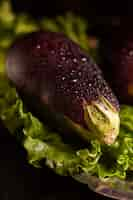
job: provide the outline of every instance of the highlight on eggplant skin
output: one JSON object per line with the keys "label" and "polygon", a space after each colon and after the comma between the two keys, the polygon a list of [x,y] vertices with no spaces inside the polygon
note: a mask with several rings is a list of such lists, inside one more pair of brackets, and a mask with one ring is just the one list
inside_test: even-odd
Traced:
{"label": "highlight on eggplant skin", "polygon": [[[111,89],[104,79],[101,71],[88,54],[75,43],[66,37],[61,33],[39,31],[29,34],[22,38],[17,39],[9,50],[7,58],[7,73],[9,78],[15,85],[18,91],[20,91],[25,95],[29,95],[31,98],[31,102],[34,98],[38,98],[43,107],[48,106],[52,112],[54,112],[56,116],[61,113],[71,124],[71,126],[85,129],[86,138],[88,141],[91,135],[97,138],[102,142],[108,144],[113,144],[119,133],[119,104]],[[83,131],[79,131],[81,136],[84,137]]]}

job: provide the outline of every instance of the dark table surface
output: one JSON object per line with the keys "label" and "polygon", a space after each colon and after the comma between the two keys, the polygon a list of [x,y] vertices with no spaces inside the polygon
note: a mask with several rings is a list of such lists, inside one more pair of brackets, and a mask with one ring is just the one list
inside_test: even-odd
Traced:
{"label": "dark table surface", "polygon": [[27,163],[25,154],[22,148],[16,143],[15,139],[11,136],[9,134],[1,124],[0,127],[0,200],[57,200],[68,200],[74,199],[78,200],[82,199],[109,200],[109,199],[99,195],[90,191],[87,186],[79,183],[75,181],[69,177],[61,177],[55,174],[47,168],[43,169],[36,169],[29,165]]}

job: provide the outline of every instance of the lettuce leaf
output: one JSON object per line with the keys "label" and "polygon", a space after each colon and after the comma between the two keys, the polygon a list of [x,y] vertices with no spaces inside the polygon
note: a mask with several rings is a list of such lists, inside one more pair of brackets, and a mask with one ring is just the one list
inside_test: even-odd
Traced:
{"label": "lettuce leaf", "polygon": [[50,19],[44,18],[38,23],[26,14],[16,15],[12,10],[11,5],[9,0],[2,0],[0,6],[0,23],[1,27],[0,36],[0,105],[0,117],[11,134],[18,139],[18,140],[27,152],[27,161],[35,167],[41,167],[45,164],[57,173],[61,175],[68,175],[72,176],[83,173],[88,174],[95,175],[101,179],[104,179],[112,177],[117,177],[122,179],[126,178],[129,171],[133,171],[133,106],[122,105],[120,114],[121,122],[121,127],[119,136],[115,144],[110,146],[102,145],[96,140],[91,140],[86,148],[80,148],[75,150],[70,144],[64,143],[59,133],[51,132],[46,125],[41,123],[37,118],[27,111],[16,91],[5,75],[5,58],[6,52],[11,43],[17,36],[37,30],[41,28],[46,30],[59,31],[64,33],[73,40],[80,44],[85,49],[97,60],[97,48],[91,48],[91,39],[87,33],[88,25],[84,19],[69,13],[63,16],[59,16],[54,19]]}
{"label": "lettuce leaf", "polygon": [[38,168],[43,167],[44,163],[46,165],[57,173],[64,176],[68,175],[72,176],[77,175],[83,173],[95,175],[103,179],[114,177],[125,179],[128,172],[133,170],[133,131],[132,124],[133,120],[132,115],[133,111],[133,107],[129,106],[122,106],[120,115],[121,117],[121,128],[119,136],[117,140],[113,145],[109,146],[100,144],[97,140],[91,140],[86,148],[81,148],[75,150],[71,145],[64,142],[60,134],[55,132],[50,131],[46,125],[41,123],[37,118],[27,111],[22,101],[18,95],[15,89],[5,76],[1,75],[0,80],[0,117],[11,134],[17,138],[27,152],[27,158],[29,163]]}
{"label": "lettuce leaf", "polygon": [[36,167],[41,167],[44,163],[52,169],[57,173],[63,175],[72,175],[76,174],[80,172],[94,173],[97,169],[97,164],[101,154],[100,149],[100,144],[96,141],[91,141],[89,147],[90,148],[75,150],[68,144],[65,144],[62,139],[60,135],[57,133],[52,132],[43,124],[35,117],[29,112],[26,111],[23,104],[16,91],[5,77],[1,77],[0,82],[1,83],[0,88],[0,116],[6,126],[11,134],[15,136],[21,143],[27,151],[28,159],[29,163]]}

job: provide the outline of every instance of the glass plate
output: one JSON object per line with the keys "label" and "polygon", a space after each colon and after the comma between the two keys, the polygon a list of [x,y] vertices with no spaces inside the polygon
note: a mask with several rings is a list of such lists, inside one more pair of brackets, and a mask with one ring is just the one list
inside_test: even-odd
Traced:
{"label": "glass plate", "polygon": [[80,182],[88,185],[89,188],[95,192],[105,196],[108,197],[120,200],[133,200],[133,182],[129,181],[124,181],[114,178],[108,179],[103,181],[98,178],[94,176],[83,174],[73,177],[75,179]]}

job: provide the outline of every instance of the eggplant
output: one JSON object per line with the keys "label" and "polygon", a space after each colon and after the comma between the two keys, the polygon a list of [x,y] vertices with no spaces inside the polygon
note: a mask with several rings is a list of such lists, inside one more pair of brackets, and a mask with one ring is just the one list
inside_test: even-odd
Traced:
{"label": "eggplant", "polygon": [[116,30],[113,30],[111,34],[106,38],[104,38],[101,42],[100,48],[101,60],[101,67],[104,73],[106,79],[107,79],[121,104],[129,104],[133,105],[133,31],[131,27],[124,25],[123,25]]}
{"label": "eggplant", "polygon": [[117,99],[113,92],[104,79],[102,72],[100,69],[90,56],[77,44],[72,41],[61,33],[39,31],[27,35],[17,39],[10,48],[8,53],[6,65],[7,75],[16,88],[19,94],[23,100],[27,108],[38,117],[46,123],[46,119],[51,117],[50,125],[55,124],[58,130],[68,132],[74,131],[87,141],[90,141],[90,138],[96,138],[101,142],[110,145],[115,141],[119,133],[119,126],[120,122],[119,117],[119,104]]}

